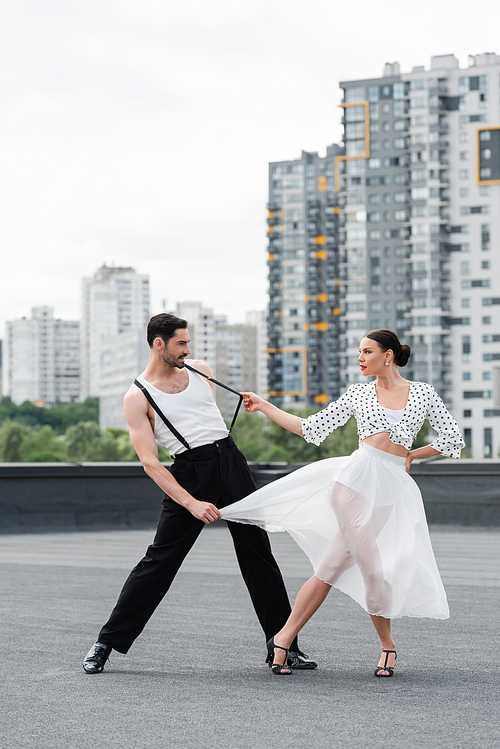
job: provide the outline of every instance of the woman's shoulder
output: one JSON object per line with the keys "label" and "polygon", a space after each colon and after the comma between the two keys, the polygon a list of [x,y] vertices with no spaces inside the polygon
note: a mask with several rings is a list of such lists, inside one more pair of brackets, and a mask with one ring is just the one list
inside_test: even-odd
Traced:
{"label": "woman's shoulder", "polygon": [[417,402],[425,403],[427,407],[433,399],[435,392],[434,387],[428,383],[420,381],[410,381],[410,391],[413,395],[413,403]]}
{"label": "woman's shoulder", "polygon": [[343,396],[352,397],[356,397],[362,395],[367,392],[373,385],[372,381],[367,383],[363,382],[361,383],[355,383],[351,384],[343,394]]}
{"label": "woman's shoulder", "polygon": [[410,387],[426,392],[430,392],[429,393],[434,391],[434,387],[428,383],[421,381],[410,381]]}

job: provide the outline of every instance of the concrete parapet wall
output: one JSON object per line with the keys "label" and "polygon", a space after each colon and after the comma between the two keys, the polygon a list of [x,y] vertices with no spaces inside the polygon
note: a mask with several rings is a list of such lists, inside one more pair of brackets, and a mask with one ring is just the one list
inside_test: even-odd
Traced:
{"label": "concrete parapet wall", "polygon": [[[43,532],[74,530],[140,528],[155,527],[163,494],[153,481],[147,477],[140,463],[34,464],[5,464],[0,464],[0,533]],[[435,460],[415,462],[410,473],[421,489],[429,523],[474,526],[500,526],[500,460],[472,461]],[[304,464],[250,463],[258,488],[298,468]]]}

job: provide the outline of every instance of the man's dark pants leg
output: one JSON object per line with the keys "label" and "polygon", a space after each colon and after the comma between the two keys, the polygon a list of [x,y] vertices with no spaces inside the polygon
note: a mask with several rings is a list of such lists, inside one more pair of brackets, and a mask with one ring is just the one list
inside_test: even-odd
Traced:
{"label": "man's dark pants leg", "polygon": [[[184,508],[165,496],[155,538],[145,556],[131,572],[108,621],[100,631],[98,641],[126,654],[167,592],[179,568],[204,526],[203,522],[196,519]],[[290,614],[290,605],[281,574],[272,554],[267,534],[257,527],[244,524],[228,523],[239,565],[260,623],[268,640],[280,629]],[[172,473],[180,484],[196,498],[213,504],[220,508],[237,501],[256,489],[253,479],[245,459],[235,446],[224,446],[219,449],[207,450],[205,455],[197,452],[194,459],[177,459],[172,468]],[[291,649],[298,649],[295,640]]]}

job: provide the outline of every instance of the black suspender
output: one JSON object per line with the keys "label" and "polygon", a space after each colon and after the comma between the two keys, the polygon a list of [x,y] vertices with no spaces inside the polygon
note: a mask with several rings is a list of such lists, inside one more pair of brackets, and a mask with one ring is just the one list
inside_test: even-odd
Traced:
{"label": "black suspender", "polygon": [[[188,450],[191,449],[187,441],[177,430],[167,418],[156,403],[147,389],[135,378],[134,383],[141,390],[152,407],[160,417],[168,428],[173,434]],[[186,368],[204,377],[208,380],[221,387],[239,396],[239,398],[229,430],[229,435],[231,435],[232,430],[239,412],[243,398],[243,396],[237,391],[197,370],[189,365],[185,364]]]}
{"label": "black suspender", "polygon": [[243,400],[243,396],[239,392],[207,375],[197,370],[189,365],[185,364],[186,368],[204,377],[208,380],[221,387],[235,394],[239,397],[239,400],[235,410],[231,424],[229,430],[229,434],[231,434],[234,425],[240,409]]}
{"label": "black suspender", "polygon": [[181,435],[166,417],[161,410],[152,397],[147,389],[136,379],[133,383],[140,389],[141,389],[147,399],[155,411],[161,418],[168,428],[181,443],[189,450],[190,448],[189,444],[185,438]]}

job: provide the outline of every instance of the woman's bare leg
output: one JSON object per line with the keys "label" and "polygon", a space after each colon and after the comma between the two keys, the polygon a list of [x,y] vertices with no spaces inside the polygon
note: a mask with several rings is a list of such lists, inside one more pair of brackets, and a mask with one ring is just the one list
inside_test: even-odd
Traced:
{"label": "woman's bare leg", "polygon": [[[395,650],[395,644],[391,632],[391,620],[380,616],[370,615],[372,621],[379,636],[382,650]],[[387,666],[388,667],[394,668],[395,654],[391,653],[388,655]],[[382,666],[385,662],[386,654],[382,653],[378,666]],[[390,674],[386,671],[387,676]]]}
{"label": "woman's bare leg", "polygon": [[[324,582],[315,576],[312,576],[302,587],[298,593],[291,613],[283,628],[274,637],[275,644],[288,649],[298,633],[317,610],[323,602],[331,589],[330,585]],[[273,662],[282,665],[285,661],[285,651],[276,648]]]}

